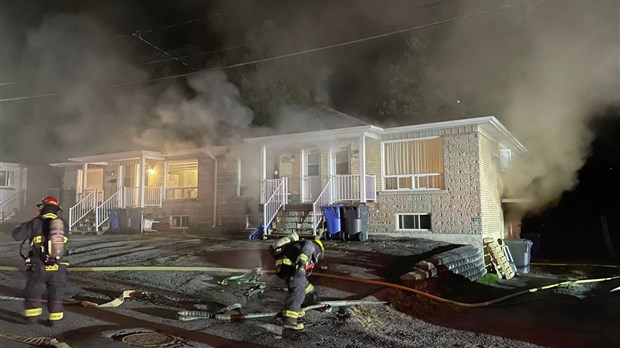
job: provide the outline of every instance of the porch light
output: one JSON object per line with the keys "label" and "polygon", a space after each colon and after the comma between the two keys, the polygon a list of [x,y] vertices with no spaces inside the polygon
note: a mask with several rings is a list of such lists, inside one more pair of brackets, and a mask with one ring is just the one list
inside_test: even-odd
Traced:
{"label": "porch light", "polygon": [[359,152],[360,151],[356,149],[352,151],[352,153],[351,157],[354,158],[358,158]]}
{"label": "porch light", "polygon": [[154,168],[149,166],[147,170],[147,172],[149,175],[153,175],[155,173],[155,169]]}

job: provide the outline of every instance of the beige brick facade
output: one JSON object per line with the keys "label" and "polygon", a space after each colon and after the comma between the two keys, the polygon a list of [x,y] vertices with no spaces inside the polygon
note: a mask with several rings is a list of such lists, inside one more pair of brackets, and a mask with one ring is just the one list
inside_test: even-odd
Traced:
{"label": "beige brick facade", "polygon": [[[369,235],[382,234],[397,236],[407,236],[478,245],[482,245],[481,235],[482,231],[480,191],[480,159],[478,154],[479,144],[479,134],[475,131],[441,135],[444,151],[444,189],[439,191],[426,191],[400,192],[380,191],[377,198],[377,204],[370,206],[369,227]],[[396,216],[400,213],[410,213],[431,214],[431,220],[432,230],[428,232],[420,231],[396,231]]]}

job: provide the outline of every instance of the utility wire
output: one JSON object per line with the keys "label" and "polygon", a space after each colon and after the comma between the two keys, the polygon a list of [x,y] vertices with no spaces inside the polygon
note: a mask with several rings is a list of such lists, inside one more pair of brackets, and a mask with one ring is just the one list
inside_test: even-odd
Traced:
{"label": "utility wire", "polygon": [[[165,30],[193,23],[199,22],[216,17],[223,16],[236,12],[258,7],[264,5],[265,2],[270,2],[281,1],[279,0],[267,0],[262,3],[263,4],[250,6],[245,6],[229,10],[225,10],[217,13],[202,17],[198,17],[181,22],[153,28],[139,30],[140,32],[145,34],[157,31]],[[124,37],[133,36],[133,32],[132,34],[119,34],[112,36],[117,38]]]}
{"label": "utility wire", "polygon": [[[404,33],[425,28],[458,21],[523,5],[532,1],[528,0],[495,8],[457,17],[442,20],[381,34],[343,42],[290,53],[271,57],[253,60],[224,66],[215,68],[209,68],[193,72],[174,75],[157,78],[149,79],[142,81],[148,83],[191,76],[207,72],[218,70],[223,70],[235,68],[288,58],[292,57],[350,45]],[[37,95],[0,99],[0,102],[4,102],[20,100],[43,97],[52,96],[57,94],[46,94],[44,95]],[[136,81],[114,84],[114,87],[128,86],[136,84]]]}
{"label": "utility wire", "polygon": [[162,49],[148,41],[143,38],[140,31],[136,31],[133,35],[134,37],[143,42],[156,49],[157,50],[162,53],[193,71],[199,71],[173,55]]}

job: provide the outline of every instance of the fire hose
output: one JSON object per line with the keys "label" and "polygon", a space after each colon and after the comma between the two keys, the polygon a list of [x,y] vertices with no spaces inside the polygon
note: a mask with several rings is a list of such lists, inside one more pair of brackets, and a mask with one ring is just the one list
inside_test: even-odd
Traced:
{"label": "fire hose", "polygon": [[[253,313],[221,313],[222,311],[216,313],[212,313],[204,311],[181,311],[177,313],[178,315],[178,319],[182,321],[187,321],[203,319],[213,319],[225,321],[238,322],[249,319],[253,319],[269,317],[275,317],[281,314],[281,311],[275,312]],[[341,301],[324,301],[311,305],[302,308],[303,312],[314,309],[323,309],[327,310],[336,307],[342,307],[360,305],[382,305],[388,303],[384,301],[343,300]],[[241,305],[237,304],[233,309],[240,309]]]}
{"label": "fire hose", "polygon": [[[501,302],[521,295],[549,289],[557,287],[563,287],[576,284],[606,281],[620,279],[620,276],[613,276],[601,278],[574,280],[570,280],[548,285],[527,289],[492,300],[475,303],[465,303],[447,299],[405,286],[378,280],[363,279],[342,275],[314,272],[313,276],[323,277],[388,287],[401,290],[423,296],[437,301],[470,308],[487,306]],[[238,273],[246,274],[258,271],[256,269],[221,268],[217,267],[198,267],[176,266],[107,266],[103,267],[67,267],[69,271],[79,272],[98,271],[182,271],[205,272]],[[21,269],[17,267],[7,266],[0,266],[0,271],[17,271]],[[275,270],[264,270],[263,272],[269,274],[273,274]]]}
{"label": "fire hose", "polygon": [[71,348],[67,343],[61,342],[54,338],[48,337],[29,337],[0,333],[0,337],[19,342],[35,346],[44,347]]}

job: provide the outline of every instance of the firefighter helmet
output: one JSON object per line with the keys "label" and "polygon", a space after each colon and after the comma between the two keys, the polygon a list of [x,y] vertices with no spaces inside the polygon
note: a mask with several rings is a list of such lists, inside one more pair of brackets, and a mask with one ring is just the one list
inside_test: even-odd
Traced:
{"label": "firefighter helmet", "polygon": [[297,233],[293,232],[288,236],[282,237],[278,239],[271,245],[270,250],[274,255],[280,254],[285,246],[289,244],[293,243],[299,240],[299,235],[298,237]]}
{"label": "firefighter helmet", "polygon": [[53,205],[60,206],[58,199],[52,196],[48,196],[44,198],[43,198],[41,202],[42,205],[46,205],[50,204]]}

